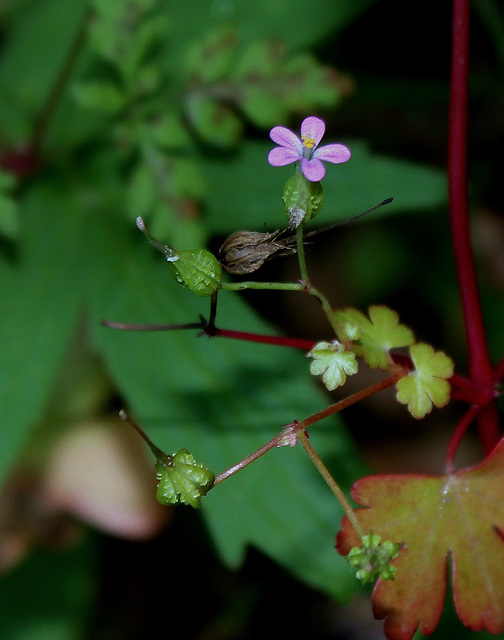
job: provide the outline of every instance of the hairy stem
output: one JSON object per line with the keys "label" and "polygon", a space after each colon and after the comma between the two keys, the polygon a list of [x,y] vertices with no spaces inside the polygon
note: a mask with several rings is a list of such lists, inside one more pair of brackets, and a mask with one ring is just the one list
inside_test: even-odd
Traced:
{"label": "hairy stem", "polygon": [[258,290],[298,291],[307,293],[313,296],[319,301],[328,321],[336,334],[337,335],[340,328],[333,314],[331,305],[328,300],[319,290],[312,286],[309,278],[307,281],[291,283],[273,282],[248,281],[238,282],[222,282],[221,289],[229,291]]}
{"label": "hairy stem", "polygon": [[227,338],[272,345],[282,346],[300,349],[305,351],[309,351],[315,346],[316,342],[309,340],[280,336],[275,336],[238,331],[226,329],[215,328],[214,336]]}
{"label": "hairy stem", "polygon": [[281,433],[277,435],[260,448],[243,459],[231,467],[217,475],[213,484],[213,487],[225,480],[244,468],[275,447],[282,446],[288,433],[295,434],[300,434],[308,427],[348,407],[373,394],[394,384],[401,376],[406,374],[407,370],[397,367],[397,371],[392,375],[387,378],[348,397],[324,409],[309,416],[300,422],[296,422],[284,428]]}
{"label": "hairy stem", "polygon": [[358,520],[355,513],[345,495],[310,443],[306,434],[301,430],[298,436],[299,440],[313,463],[334,495],[337,499],[344,511],[357,535],[362,539],[365,533]]}
{"label": "hairy stem", "polygon": [[257,450],[242,460],[218,475],[215,478],[212,488],[233,475],[250,464],[269,451],[279,445],[283,437],[282,433],[276,436]]}
{"label": "hairy stem", "polygon": [[300,282],[291,283],[283,282],[272,282],[250,281],[244,281],[240,282],[225,282],[221,283],[221,289],[229,291],[258,290],[298,291],[304,292],[305,290],[304,284]]}
{"label": "hairy stem", "polygon": [[307,286],[309,282],[309,278],[307,269],[306,262],[304,247],[304,238],[303,227],[301,224],[296,230],[297,255],[300,272],[301,281]]}
{"label": "hairy stem", "polygon": [[[469,30],[469,0],[453,0],[452,61],[451,72],[449,127],[448,158],[450,217],[456,268],[461,296],[469,360],[469,370],[472,381],[480,387],[490,390],[494,382],[494,375],[487,345],[470,236],[467,194],[467,106],[468,84]],[[479,415],[478,422],[480,438],[486,453],[491,451],[499,439],[499,432],[495,405],[490,405]]]}

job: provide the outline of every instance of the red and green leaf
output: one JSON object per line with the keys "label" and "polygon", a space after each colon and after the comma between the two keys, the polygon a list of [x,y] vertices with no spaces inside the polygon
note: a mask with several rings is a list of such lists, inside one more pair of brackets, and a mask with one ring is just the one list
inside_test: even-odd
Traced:
{"label": "red and green leaf", "polygon": [[[389,640],[410,640],[418,627],[427,635],[433,632],[439,622],[445,599],[448,564],[451,564],[451,577],[455,607],[463,624],[474,631],[487,630],[492,633],[503,633],[504,626],[504,439],[491,455],[478,466],[439,476],[413,475],[394,475],[368,476],[357,481],[352,488],[352,498],[365,508],[357,509],[356,514],[364,530],[403,545],[398,557],[391,563],[396,567],[395,580],[377,580],[373,593],[373,610],[378,619],[386,618],[385,631]],[[337,550],[345,556],[353,547],[362,544],[345,516],[337,539]]]}

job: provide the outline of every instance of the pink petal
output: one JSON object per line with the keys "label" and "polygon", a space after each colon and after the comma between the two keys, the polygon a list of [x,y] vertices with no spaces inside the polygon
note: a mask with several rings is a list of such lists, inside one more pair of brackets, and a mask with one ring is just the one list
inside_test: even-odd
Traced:
{"label": "pink petal", "polygon": [[317,117],[312,116],[306,118],[301,125],[301,135],[314,140],[315,142],[315,147],[319,144],[325,132],[325,122]]}
{"label": "pink petal", "polygon": [[270,133],[270,137],[275,143],[284,147],[292,149],[297,151],[300,156],[302,153],[303,147],[301,142],[297,136],[289,128],[278,126],[271,129]]}
{"label": "pink petal", "polygon": [[340,163],[348,161],[351,156],[351,152],[345,145],[339,144],[329,144],[316,149],[313,154],[313,158],[317,158],[321,160],[333,163]]}
{"label": "pink petal", "polygon": [[297,151],[289,148],[281,147],[275,147],[269,152],[268,157],[268,162],[273,166],[284,166],[290,164],[299,160],[301,156]]}
{"label": "pink petal", "polygon": [[324,165],[319,159],[313,158],[309,160],[305,158],[301,158],[301,169],[304,175],[309,181],[314,182],[319,182],[324,176],[326,171]]}

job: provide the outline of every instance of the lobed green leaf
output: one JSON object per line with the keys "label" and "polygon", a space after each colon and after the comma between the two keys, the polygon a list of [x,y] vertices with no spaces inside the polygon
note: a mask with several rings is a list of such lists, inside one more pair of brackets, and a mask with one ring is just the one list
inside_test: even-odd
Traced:
{"label": "lobed green leaf", "polygon": [[430,412],[434,406],[441,408],[449,402],[450,396],[450,385],[447,379],[453,375],[454,363],[444,352],[436,352],[430,345],[419,343],[410,347],[411,358],[415,366],[414,371],[399,380],[396,385],[397,391],[397,400],[401,403],[407,405],[410,412],[415,418],[420,419]]}
{"label": "lobed green leaf", "polygon": [[399,323],[399,318],[396,312],[384,306],[376,306],[369,307],[369,319],[356,309],[350,308],[335,312],[334,315],[342,330],[342,337],[358,344],[354,347],[358,355],[362,356],[371,368],[380,368],[386,371],[390,366],[389,349],[411,345],[414,341],[413,331]]}

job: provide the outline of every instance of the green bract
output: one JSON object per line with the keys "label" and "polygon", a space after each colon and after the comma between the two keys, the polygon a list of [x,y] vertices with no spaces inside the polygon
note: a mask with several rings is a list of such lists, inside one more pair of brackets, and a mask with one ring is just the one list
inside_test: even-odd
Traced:
{"label": "green bract", "polygon": [[289,228],[294,229],[301,225],[306,223],[318,213],[324,204],[324,194],[322,186],[320,182],[312,182],[308,181],[298,167],[295,173],[287,182],[284,187],[283,195],[284,207],[289,219]]}
{"label": "green bract", "polygon": [[215,479],[215,475],[202,465],[197,463],[192,455],[186,449],[182,449],[177,453],[171,456],[167,455],[156,463],[158,481],[157,500],[164,505],[186,504],[198,509],[201,504],[201,497],[205,495],[211,487]]}
{"label": "green bract", "polygon": [[221,285],[221,281],[222,269],[217,259],[212,253],[207,250],[203,249],[190,250],[178,252],[172,249],[167,248],[165,255],[170,267],[173,277],[180,283],[190,289],[193,293],[205,297],[211,296]]}
{"label": "green bract", "polygon": [[146,236],[154,247],[164,255],[169,264],[173,277],[181,284],[185,286],[198,295],[209,298],[221,285],[222,269],[216,257],[210,251],[203,249],[188,250],[178,252],[173,248],[158,241],[149,232],[142,217],[137,217],[136,222],[137,226]]}

